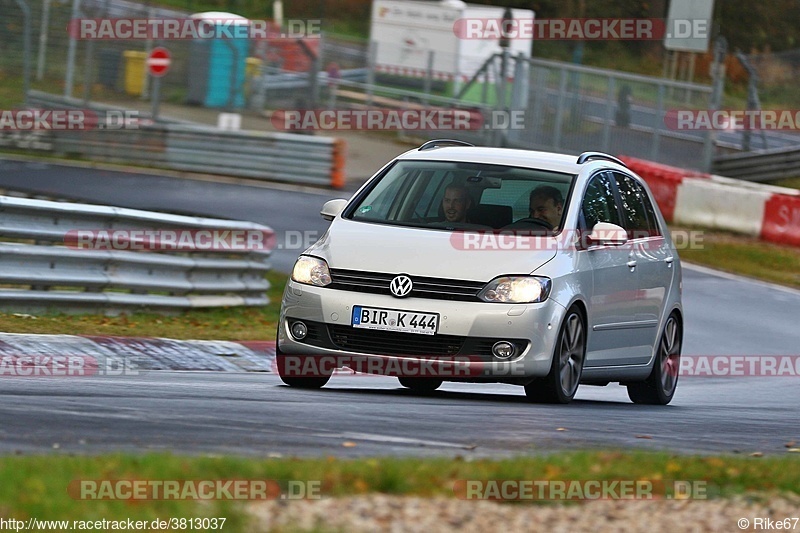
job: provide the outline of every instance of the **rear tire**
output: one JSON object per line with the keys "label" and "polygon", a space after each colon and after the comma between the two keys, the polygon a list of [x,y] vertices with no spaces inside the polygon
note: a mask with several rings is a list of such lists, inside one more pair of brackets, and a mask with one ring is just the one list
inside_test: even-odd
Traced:
{"label": "rear tire", "polygon": [[287,356],[280,349],[276,340],[276,364],[278,374],[283,383],[293,388],[306,389],[319,389],[326,385],[330,378],[330,375],[324,376],[305,377],[301,376],[286,376],[284,373],[286,365],[280,360]]}
{"label": "rear tire", "polygon": [[682,325],[677,314],[673,313],[668,318],[658,344],[656,356],[650,376],[643,382],[632,383],[627,386],[628,396],[635,404],[660,405],[668,405],[673,397],[677,386],[680,364],[680,358],[682,342]]}
{"label": "rear tire", "polygon": [[537,379],[525,386],[526,395],[532,402],[543,403],[568,404],[573,399],[577,391],[580,380],[585,359],[586,345],[585,321],[578,307],[571,307],[568,311],[561,326],[552,358],[551,369],[547,376]]}
{"label": "rear tire", "polygon": [[443,380],[431,378],[398,377],[399,381],[402,386],[416,392],[432,392],[439,388],[443,384]]}

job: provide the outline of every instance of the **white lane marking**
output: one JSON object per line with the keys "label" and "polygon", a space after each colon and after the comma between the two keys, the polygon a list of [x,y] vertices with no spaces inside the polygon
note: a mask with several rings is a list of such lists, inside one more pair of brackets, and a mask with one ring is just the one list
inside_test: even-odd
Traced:
{"label": "white lane marking", "polygon": [[422,446],[431,446],[464,449],[471,449],[472,445],[429,440],[400,437],[385,435],[365,433],[348,433],[316,433],[311,436],[326,438],[338,438],[347,439],[355,441],[364,441],[403,444]]}

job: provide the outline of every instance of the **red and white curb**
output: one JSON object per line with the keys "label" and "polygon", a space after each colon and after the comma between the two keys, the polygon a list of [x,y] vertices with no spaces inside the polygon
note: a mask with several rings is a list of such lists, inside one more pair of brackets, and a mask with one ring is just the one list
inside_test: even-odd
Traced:
{"label": "red and white curb", "polygon": [[667,221],[682,224],[733,231],[776,243],[800,246],[800,190],[747,182],[683,169],[623,156],[623,161],[647,182]]}

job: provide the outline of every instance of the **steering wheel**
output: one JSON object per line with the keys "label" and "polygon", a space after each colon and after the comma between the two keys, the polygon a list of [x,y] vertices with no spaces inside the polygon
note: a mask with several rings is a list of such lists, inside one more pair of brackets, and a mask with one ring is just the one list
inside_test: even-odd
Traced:
{"label": "steering wheel", "polygon": [[548,230],[553,230],[553,225],[546,221],[547,220],[527,217],[529,218],[524,218],[512,223],[504,227],[507,228],[513,226],[529,224],[535,224],[543,227]]}

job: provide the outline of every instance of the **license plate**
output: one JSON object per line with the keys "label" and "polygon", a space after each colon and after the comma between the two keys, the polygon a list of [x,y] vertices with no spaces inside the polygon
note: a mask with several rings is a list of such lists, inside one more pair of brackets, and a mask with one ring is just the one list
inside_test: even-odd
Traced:
{"label": "license plate", "polygon": [[403,332],[429,335],[433,335],[438,331],[439,314],[376,308],[357,306],[353,306],[352,326],[356,328]]}

